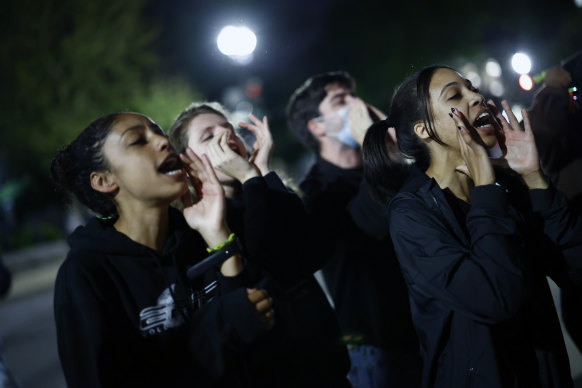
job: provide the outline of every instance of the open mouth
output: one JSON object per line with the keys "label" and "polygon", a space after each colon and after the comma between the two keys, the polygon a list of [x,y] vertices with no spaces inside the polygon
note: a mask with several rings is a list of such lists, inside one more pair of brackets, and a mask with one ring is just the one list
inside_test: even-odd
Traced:
{"label": "open mouth", "polygon": [[489,127],[493,127],[491,115],[487,112],[482,112],[473,123],[473,127],[478,130],[480,129],[484,129]]}
{"label": "open mouth", "polygon": [[178,156],[174,154],[170,154],[158,168],[158,172],[162,173],[162,174],[171,176],[180,174],[183,172],[182,163]]}
{"label": "open mouth", "polygon": [[239,147],[239,146],[236,141],[232,140],[228,139],[230,140],[227,142],[229,148],[237,154],[244,157],[246,155],[241,154],[241,150]]}

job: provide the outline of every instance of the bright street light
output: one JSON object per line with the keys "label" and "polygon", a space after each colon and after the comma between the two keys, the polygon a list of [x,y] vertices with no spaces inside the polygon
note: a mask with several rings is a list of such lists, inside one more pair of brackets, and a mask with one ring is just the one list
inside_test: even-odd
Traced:
{"label": "bright street light", "polygon": [[252,54],[256,47],[257,41],[256,35],[248,28],[244,26],[234,26],[230,25],[223,28],[220,32],[217,38],[217,44],[221,53],[230,57],[243,57]]}
{"label": "bright street light", "polygon": [[526,74],[530,72],[532,64],[530,58],[526,54],[522,53],[517,53],[512,56],[511,62],[512,68],[519,74]]}

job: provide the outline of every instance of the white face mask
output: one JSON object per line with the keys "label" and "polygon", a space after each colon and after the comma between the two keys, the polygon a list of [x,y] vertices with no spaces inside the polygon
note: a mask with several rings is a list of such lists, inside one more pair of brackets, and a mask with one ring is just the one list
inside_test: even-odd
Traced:
{"label": "white face mask", "polygon": [[341,142],[346,145],[352,148],[357,148],[360,146],[356,141],[351,134],[348,118],[350,108],[349,104],[332,113],[332,115],[339,115],[343,123],[341,130],[336,132],[332,132],[326,131],[326,134],[331,137],[337,138]]}

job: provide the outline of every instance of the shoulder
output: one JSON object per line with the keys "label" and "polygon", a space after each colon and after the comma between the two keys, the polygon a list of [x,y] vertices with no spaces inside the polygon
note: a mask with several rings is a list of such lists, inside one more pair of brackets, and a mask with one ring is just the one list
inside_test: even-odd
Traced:
{"label": "shoulder", "polygon": [[434,230],[441,230],[446,223],[444,219],[441,206],[449,206],[441,200],[439,201],[436,194],[432,191],[441,189],[431,186],[430,188],[424,187],[422,190],[413,192],[400,192],[389,202],[387,213],[389,221],[389,227],[392,238],[396,238],[399,234],[403,233],[408,236],[415,235],[424,240],[426,234],[434,235]]}
{"label": "shoulder", "polygon": [[390,220],[395,220],[405,216],[408,218],[430,213],[432,211],[425,200],[426,199],[412,193],[406,193],[402,194],[399,194],[390,201],[388,205],[387,213]]}
{"label": "shoulder", "polygon": [[105,274],[105,263],[107,259],[104,254],[86,250],[72,250],[68,253],[67,257],[60,267],[57,276],[56,283],[82,284],[88,282],[92,282],[93,279],[100,278]]}

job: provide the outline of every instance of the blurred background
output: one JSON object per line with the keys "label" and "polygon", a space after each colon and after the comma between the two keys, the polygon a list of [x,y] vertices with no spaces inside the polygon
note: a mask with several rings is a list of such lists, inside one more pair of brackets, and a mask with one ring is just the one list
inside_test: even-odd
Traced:
{"label": "blurred background", "polygon": [[[456,0],[427,1],[317,0],[234,1],[230,0],[128,0],[124,1],[36,0],[3,0],[0,10],[0,254],[13,274],[12,290],[0,308],[0,337],[4,337],[6,360],[19,376],[23,386],[63,386],[54,346],[50,292],[55,272],[66,251],[65,236],[86,217],[76,206],[64,207],[50,181],[50,162],[53,156],[93,120],[106,113],[127,110],[145,113],[165,129],[190,101],[218,100],[243,120],[248,113],[268,116],[275,141],[275,165],[298,181],[311,157],[287,131],[284,110],[290,94],[309,76],[331,70],[347,70],[357,81],[357,93],[366,101],[387,112],[393,90],[404,77],[428,64],[443,63],[459,69],[493,100],[508,99],[515,108],[530,106],[536,87],[536,75],[582,49],[582,0],[534,0],[473,2]],[[43,353],[48,354],[34,373],[19,364],[30,361],[30,354]],[[31,341],[17,351],[16,341]]]}

